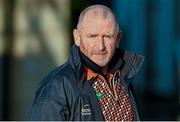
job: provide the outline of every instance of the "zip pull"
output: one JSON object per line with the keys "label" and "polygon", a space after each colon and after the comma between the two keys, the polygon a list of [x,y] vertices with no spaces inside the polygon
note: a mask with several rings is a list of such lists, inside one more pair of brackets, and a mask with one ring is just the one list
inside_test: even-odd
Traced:
{"label": "zip pull", "polygon": [[118,99],[119,98],[115,97],[115,102],[118,103]]}
{"label": "zip pull", "polygon": [[113,82],[114,86],[116,86],[118,81],[120,77],[120,73],[121,75],[120,70],[118,70],[114,73],[113,78]]}

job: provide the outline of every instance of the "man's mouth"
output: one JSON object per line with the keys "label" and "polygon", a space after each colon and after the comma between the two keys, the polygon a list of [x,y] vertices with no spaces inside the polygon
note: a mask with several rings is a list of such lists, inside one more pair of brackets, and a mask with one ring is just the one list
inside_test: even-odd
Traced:
{"label": "man's mouth", "polygon": [[97,55],[106,55],[107,53],[105,50],[104,52],[99,52],[93,54]]}

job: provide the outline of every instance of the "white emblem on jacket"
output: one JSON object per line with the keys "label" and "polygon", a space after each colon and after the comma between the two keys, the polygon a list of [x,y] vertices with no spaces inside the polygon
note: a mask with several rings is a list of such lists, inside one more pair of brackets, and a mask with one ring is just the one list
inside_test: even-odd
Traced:
{"label": "white emblem on jacket", "polygon": [[83,105],[83,107],[81,109],[81,115],[91,115],[91,110],[89,106],[89,104],[87,104]]}

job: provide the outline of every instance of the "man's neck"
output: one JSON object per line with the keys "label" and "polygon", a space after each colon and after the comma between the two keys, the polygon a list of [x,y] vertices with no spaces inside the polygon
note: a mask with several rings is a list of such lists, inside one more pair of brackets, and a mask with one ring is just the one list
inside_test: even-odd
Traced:
{"label": "man's neck", "polygon": [[108,67],[106,66],[102,67],[101,68],[103,74],[108,74]]}

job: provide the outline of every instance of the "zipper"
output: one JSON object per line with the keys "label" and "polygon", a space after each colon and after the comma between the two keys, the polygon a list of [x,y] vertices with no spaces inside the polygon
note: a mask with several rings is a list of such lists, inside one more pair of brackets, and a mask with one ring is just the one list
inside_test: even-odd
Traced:
{"label": "zipper", "polygon": [[[113,85],[113,90],[115,98],[116,103],[118,103],[118,96],[116,90],[116,88],[117,82],[121,82],[119,80],[120,76],[120,71],[119,70],[115,72],[112,78],[112,81],[111,81]],[[119,79],[118,76],[116,78],[116,74],[117,75],[119,75]],[[119,74],[117,74],[118,72]]]}
{"label": "zipper", "polygon": [[[104,77],[100,75],[98,75],[100,79],[103,79],[101,80],[105,81],[105,86],[106,84],[107,88],[110,92],[110,93],[112,96],[116,101],[117,103],[117,98],[113,93],[114,90],[112,91]],[[102,82],[98,79],[97,77],[98,82]]]}

